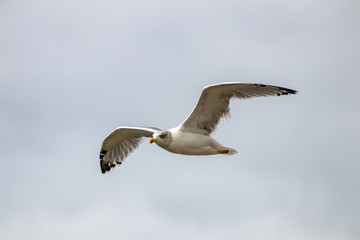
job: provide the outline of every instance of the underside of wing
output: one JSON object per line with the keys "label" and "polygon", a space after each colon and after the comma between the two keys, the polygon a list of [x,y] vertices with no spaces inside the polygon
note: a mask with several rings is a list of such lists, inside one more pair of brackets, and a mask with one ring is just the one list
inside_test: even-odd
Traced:
{"label": "underside of wing", "polygon": [[223,83],[219,84],[211,85],[204,88],[200,97],[195,107],[192,112],[180,127],[181,130],[190,132],[206,134],[211,134],[215,129],[221,118],[227,116],[229,113],[229,103],[232,98],[238,98],[242,99],[265,96],[278,96],[282,95],[295,94],[297,91],[291,89],[275,86],[259,84],[239,83]]}
{"label": "underside of wing", "polygon": [[139,127],[119,127],[110,133],[103,141],[101,146],[100,157],[100,164],[102,173],[104,173],[112,168],[116,166],[116,164],[121,164],[125,159],[132,151],[138,147],[144,137],[152,137],[154,132],[161,130],[157,128]]}

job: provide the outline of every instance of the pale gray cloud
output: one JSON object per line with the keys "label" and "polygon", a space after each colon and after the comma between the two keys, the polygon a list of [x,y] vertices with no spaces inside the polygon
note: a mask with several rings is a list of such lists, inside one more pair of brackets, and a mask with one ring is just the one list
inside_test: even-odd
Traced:
{"label": "pale gray cloud", "polygon": [[[360,101],[358,96],[360,69],[360,31],[358,27],[360,7],[357,1],[186,1],[37,1],[0,2],[0,147],[2,154],[0,177],[1,200],[0,239],[99,239],[170,239],[338,239],[351,240],[359,238],[360,166]],[[180,124],[190,112],[204,86],[221,81],[257,82],[299,89],[299,95],[275,98],[266,98],[232,102],[232,118],[222,122],[215,136],[219,141],[238,150],[238,154],[231,157],[216,156],[192,157],[171,154],[145,142],[118,168],[105,175],[100,174],[98,153],[101,141],[111,130],[120,125],[153,126],[166,129]]]}

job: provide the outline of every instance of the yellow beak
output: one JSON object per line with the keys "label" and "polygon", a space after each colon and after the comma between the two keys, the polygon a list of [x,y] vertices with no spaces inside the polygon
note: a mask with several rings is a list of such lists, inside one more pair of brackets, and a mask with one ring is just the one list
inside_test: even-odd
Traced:
{"label": "yellow beak", "polygon": [[150,141],[150,143],[156,142],[157,140],[153,138],[151,138]]}

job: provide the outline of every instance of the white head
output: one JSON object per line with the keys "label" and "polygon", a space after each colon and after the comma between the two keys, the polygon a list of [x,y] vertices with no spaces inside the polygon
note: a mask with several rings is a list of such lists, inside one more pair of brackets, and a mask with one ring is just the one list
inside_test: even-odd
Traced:
{"label": "white head", "polygon": [[170,131],[158,131],[160,132],[156,132],[153,134],[153,138],[150,139],[150,143],[151,143],[155,142],[158,146],[163,147],[163,148],[168,146],[172,140],[172,136]]}

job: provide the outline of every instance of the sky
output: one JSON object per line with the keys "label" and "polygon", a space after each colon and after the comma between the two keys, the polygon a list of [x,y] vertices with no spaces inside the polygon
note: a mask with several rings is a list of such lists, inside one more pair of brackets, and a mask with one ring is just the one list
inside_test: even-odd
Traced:
{"label": "sky", "polygon": [[[306,0],[302,1],[228,0],[171,1],[157,0],[110,1],[58,0],[4,1],[0,2],[0,144],[1,157],[0,180],[0,239],[208,239],[261,239],[354,240],[360,238],[360,94],[360,2],[353,0]],[[237,149],[238,154],[231,156],[185,156],[169,153],[146,140],[118,167],[105,174],[101,174],[98,158],[102,139],[117,126],[150,126],[166,129],[180,125],[194,107],[203,87],[220,82],[242,82],[268,84],[299,90],[297,95],[231,101],[231,119],[221,121],[214,136],[222,144]]]}

